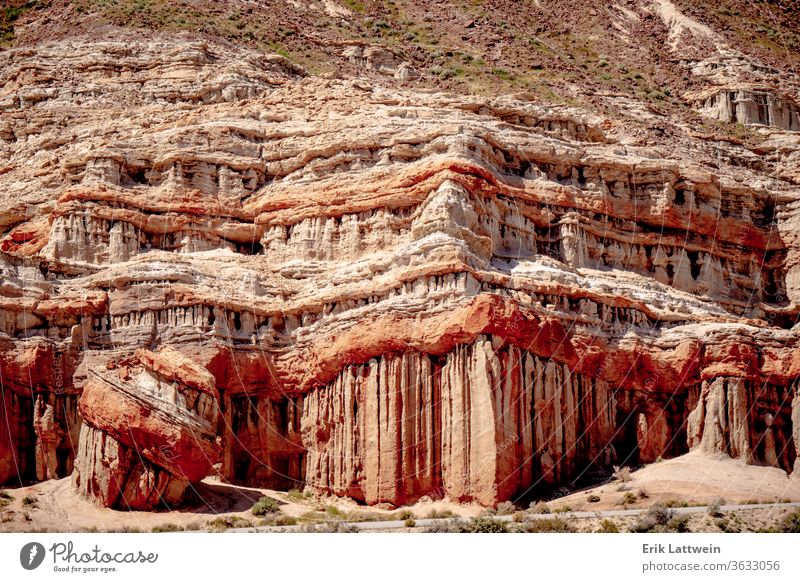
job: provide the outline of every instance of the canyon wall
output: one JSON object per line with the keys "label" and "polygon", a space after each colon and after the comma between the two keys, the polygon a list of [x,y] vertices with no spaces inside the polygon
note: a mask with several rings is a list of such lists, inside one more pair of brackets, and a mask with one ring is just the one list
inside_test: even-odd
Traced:
{"label": "canyon wall", "polygon": [[597,479],[617,465],[638,465],[696,450],[797,473],[800,267],[798,190],[770,166],[746,162],[754,154],[737,143],[710,144],[673,126],[663,144],[643,144],[635,122],[618,123],[574,107],[540,105],[520,96],[487,98],[421,92],[312,77],[279,57],[266,58],[206,44],[176,44],[160,38],[131,44],[71,41],[67,64],[60,45],[0,53],[3,123],[0,174],[0,381],[0,483],[71,477],[76,490],[106,507],[144,509],[179,503],[192,484],[212,474],[243,485],[302,489],[397,505],[428,496],[490,504]]}

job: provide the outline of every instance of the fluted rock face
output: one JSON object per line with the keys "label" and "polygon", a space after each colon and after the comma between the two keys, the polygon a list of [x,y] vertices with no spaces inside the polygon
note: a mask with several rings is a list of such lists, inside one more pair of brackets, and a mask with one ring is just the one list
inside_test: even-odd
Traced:
{"label": "fluted rock face", "polygon": [[189,483],[199,481],[210,473],[212,465],[219,459],[220,453],[216,432],[218,397],[213,376],[171,348],[164,348],[158,353],[142,350],[137,351],[135,362],[124,362],[119,366],[110,362],[111,370],[93,369],[81,395],[80,410],[84,423],[80,436],[80,445],[75,463],[74,482],[80,492],[106,506],[133,509],[150,509],[161,503],[173,504],[178,502]]}
{"label": "fluted rock face", "polygon": [[682,395],[675,398],[675,407],[667,406],[658,395],[639,395],[631,391],[614,390],[605,377],[578,373],[552,359],[544,359],[497,336],[480,336],[473,342],[436,357],[416,352],[374,358],[365,364],[346,368],[330,385],[307,392],[303,405],[303,441],[307,450],[307,484],[319,490],[362,499],[368,503],[412,501],[423,495],[446,495],[452,499],[475,500],[487,504],[602,472],[615,463],[646,462],[686,451],[686,438],[680,439],[685,412]]}
{"label": "fluted rock face", "polygon": [[791,415],[796,405],[792,387],[781,387],[768,384],[755,388],[742,378],[723,378],[704,383],[699,402],[688,418],[688,429],[689,445],[710,453],[721,453],[748,460],[753,463],[779,467],[791,473],[796,457],[796,435],[792,434],[797,421]]}
{"label": "fluted rock face", "polygon": [[800,131],[800,106],[791,100],[780,96],[763,89],[745,87],[713,90],[702,98],[702,108],[707,114],[720,120],[750,125],[763,125],[772,126],[791,131]]}
{"label": "fluted rock face", "polygon": [[791,163],[800,146],[779,132],[757,153],[735,143],[709,142],[664,119],[667,139],[647,144],[647,126],[603,118],[576,108],[534,104],[523,96],[486,99],[368,86],[357,81],[313,78],[279,58],[236,57],[227,48],[160,39],[125,44],[79,41],[0,53],[3,69],[0,196],[0,372],[4,423],[0,423],[0,481],[73,476],[79,492],[118,509],[177,503],[188,484],[205,477],[219,460],[221,475],[232,482],[281,488],[304,487],[374,503],[405,503],[426,495],[489,503],[592,478],[616,464],[634,464],[679,455],[694,447],[792,471],[797,460],[798,303],[800,299],[800,203]]}

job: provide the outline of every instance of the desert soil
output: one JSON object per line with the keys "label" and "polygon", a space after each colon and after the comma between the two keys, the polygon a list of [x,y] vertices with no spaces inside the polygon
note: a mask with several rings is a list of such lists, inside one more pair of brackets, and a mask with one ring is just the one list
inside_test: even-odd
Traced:
{"label": "desert soil", "polygon": [[[69,477],[5,491],[12,497],[0,511],[0,532],[59,531],[150,531],[154,528],[174,525],[179,529],[216,529],[209,523],[222,517],[237,527],[263,524],[261,518],[252,515],[251,508],[260,497],[268,496],[278,501],[282,514],[298,519],[300,523],[322,521],[331,517],[348,520],[396,520],[398,511],[409,510],[417,519],[429,516],[433,512],[469,518],[482,514],[485,509],[475,504],[461,504],[443,500],[431,501],[426,498],[406,508],[364,507],[349,499],[324,498],[225,484],[214,478],[209,478],[197,486],[195,504],[177,509],[152,512],[120,511],[100,507],[74,494]],[[617,479],[603,485],[579,491],[546,502],[551,511],[603,511],[649,507],[657,501],[675,507],[707,505],[721,498],[730,504],[768,503],[800,501],[800,479],[790,478],[782,470],[747,465],[737,460],[726,458],[712,458],[692,453],[680,457],[652,464],[632,473],[623,481]],[[768,527],[784,516],[788,509],[747,509],[737,512],[737,527],[743,531],[754,531]],[[704,513],[691,516],[689,524],[693,531],[719,531],[715,519]],[[578,531],[595,531],[602,517],[570,519]],[[612,518],[622,531],[635,521],[636,516]]]}

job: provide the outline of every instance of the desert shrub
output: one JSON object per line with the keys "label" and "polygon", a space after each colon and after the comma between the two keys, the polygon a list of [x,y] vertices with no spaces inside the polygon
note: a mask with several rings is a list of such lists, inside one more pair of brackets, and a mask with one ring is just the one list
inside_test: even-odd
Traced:
{"label": "desert shrub", "polygon": [[667,525],[674,516],[674,512],[669,509],[660,503],[656,503],[649,508],[646,515],[653,517],[655,521],[658,525]]}
{"label": "desert shrub", "polygon": [[725,500],[721,498],[717,498],[709,504],[707,509],[707,513],[713,517],[721,517],[722,515],[721,507],[725,504]]}
{"label": "desert shrub", "polygon": [[289,515],[284,515],[281,513],[272,513],[257,522],[256,525],[263,526],[273,526],[282,527],[286,525],[297,525],[297,519]]}
{"label": "desert shrub", "polygon": [[587,499],[588,503],[596,503],[601,501],[601,499],[599,495],[589,495]]}
{"label": "desert shrub", "polygon": [[796,510],[786,516],[785,516],[780,526],[779,531],[786,533],[800,533],[800,510]]}
{"label": "desert shrub", "polygon": [[632,524],[628,529],[629,532],[634,533],[648,533],[656,531],[657,524],[655,519],[648,515],[643,515]]}
{"label": "desert shrub", "polygon": [[498,504],[496,510],[498,515],[510,515],[514,513],[517,508],[511,501],[505,501]]}
{"label": "desert shrub", "polygon": [[166,523],[153,527],[151,531],[153,533],[157,533],[174,532],[183,531],[182,527],[174,523]]}
{"label": "desert shrub", "polygon": [[232,515],[234,516],[220,516],[208,522],[207,526],[213,529],[219,530],[224,529],[235,528],[252,527],[253,523],[249,520],[240,516]]}
{"label": "desert shrub", "polygon": [[405,527],[412,528],[416,526],[416,523],[414,519],[410,518],[408,519],[406,519],[404,523]]}
{"label": "desert shrub", "polygon": [[566,519],[559,517],[553,517],[551,518],[537,518],[526,521],[523,527],[523,532],[534,533],[571,533],[577,531]]}
{"label": "desert shrub", "polygon": [[631,481],[632,479],[629,467],[623,466],[624,467],[614,466],[613,469],[613,476],[615,480],[625,483]]}
{"label": "desert shrub", "polygon": [[296,502],[301,502],[307,500],[312,497],[311,492],[302,492],[296,489],[292,489],[286,493],[286,497],[290,500]]}
{"label": "desert shrub", "polygon": [[465,521],[457,517],[450,520],[441,522],[429,527],[425,531],[429,533],[508,533],[509,529],[506,522],[492,517],[482,516],[473,518],[469,521]]}
{"label": "desert shrub", "polygon": [[4,507],[12,502],[14,498],[9,494],[5,491],[0,491],[0,508]]}
{"label": "desert shrub", "polygon": [[273,513],[279,512],[280,508],[278,502],[274,499],[265,496],[260,498],[253,506],[251,510],[252,514],[256,516],[262,516]]}
{"label": "desert shrub", "polygon": [[688,524],[690,517],[689,515],[684,514],[682,515],[676,515],[670,519],[670,520],[667,524],[666,529],[668,532],[681,533],[686,533],[690,532]]}
{"label": "desert shrub", "polygon": [[278,515],[273,519],[272,525],[281,527],[286,526],[292,526],[297,524],[297,519],[291,516],[283,515]]}
{"label": "desert shrub", "polygon": [[645,499],[649,498],[649,494],[646,489],[643,487],[639,489],[637,493],[639,498],[641,499]]}
{"label": "desert shrub", "polygon": [[638,499],[636,495],[630,492],[627,492],[624,496],[622,502],[623,505],[633,504],[637,502]]}
{"label": "desert shrub", "polygon": [[722,533],[737,533],[741,532],[739,524],[728,519],[723,517],[716,519],[715,523]]}
{"label": "desert shrub", "polygon": [[638,519],[629,529],[630,532],[637,533],[646,533],[650,532],[663,533],[684,533],[689,531],[688,523],[689,519],[689,515],[678,515],[663,504],[657,503],[650,507],[647,512]]}
{"label": "desert shrub", "polygon": [[340,521],[332,521],[321,525],[315,531],[326,533],[358,533],[358,528],[350,524]]}
{"label": "desert shrub", "polygon": [[517,523],[525,521],[526,517],[526,513],[525,512],[517,511],[512,516],[512,520]]}
{"label": "desert shrub", "polygon": [[34,497],[30,496],[25,496],[22,500],[22,505],[26,507],[34,507],[38,504],[38,500]]}
{"label": "desert shrub", "polygon": [[427,513],[427,518],[431,519],[444,518],[450,518],[454,516],[453,512],[449,510],[438,510],[432,509]]}
{"label": "desert shrub", "polygon": [[398,519],[402,521],[406,521],[414,518],[414,513],[409,510],[403,510],[399,512]]}
{"label": "desert shrub", "polygon": [[345,513],[343,512],[337,507],[333,505],[327,505],[325,508],[325,512],[328,517],[335,519],[341,520],[346,517]]}
{"label": "desert shrub", "polygon": [[378,512],[360,511],[355,511],[347,513],[346,521],[351,522],[367,522],[382,521],[386,520],[386,515]]}
{"label": "desert shrub", "polygon": [[448,520],[436,523],[428,527],[423,531],[426,533],[461,533],[467,530],[464,529],[465,524],[458,518]]}
{"label": "desert shrub", "polygon": [[533,513],[542,514],[548,514],[552,512],[549,507],[546,503],[542,502],[537,502],[532,504],[531,504],[530,508]]}
{"label": "desert shrub", "polygon": [[620,533],[618,526],[612,521],[608,519],[603,519],[599,524],[596,533]]}
{"label": "desert shrub", "polygon": [[[303,513],[298,519],[299,521],[304,522],[315,522],[320,523],[328,521],[329,519],[328,515],[324,511],[318,510],[313,510]],[[357,522],[358,521],[362,521],[360,518]],[[369,521],[368,519],[364,519],[364,520]]]}
{"label": "desert shrub", "polygon": [[473,519],[469,524],[469,533],[508,533],[508,527],[506,522],[488,517],[482,516]]}

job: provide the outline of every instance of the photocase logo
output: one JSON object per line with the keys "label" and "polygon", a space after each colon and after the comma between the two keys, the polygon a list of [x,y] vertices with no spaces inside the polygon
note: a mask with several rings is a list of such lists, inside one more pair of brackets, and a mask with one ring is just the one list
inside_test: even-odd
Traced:
{"label": "photocase logo", "polygon": [[27,570],[33,570],[39,567],[42,563],[45,557],[46,552],[44,546],[37,542],[30,542],[23,546],[20,552],[20,562],[23,568]]}

